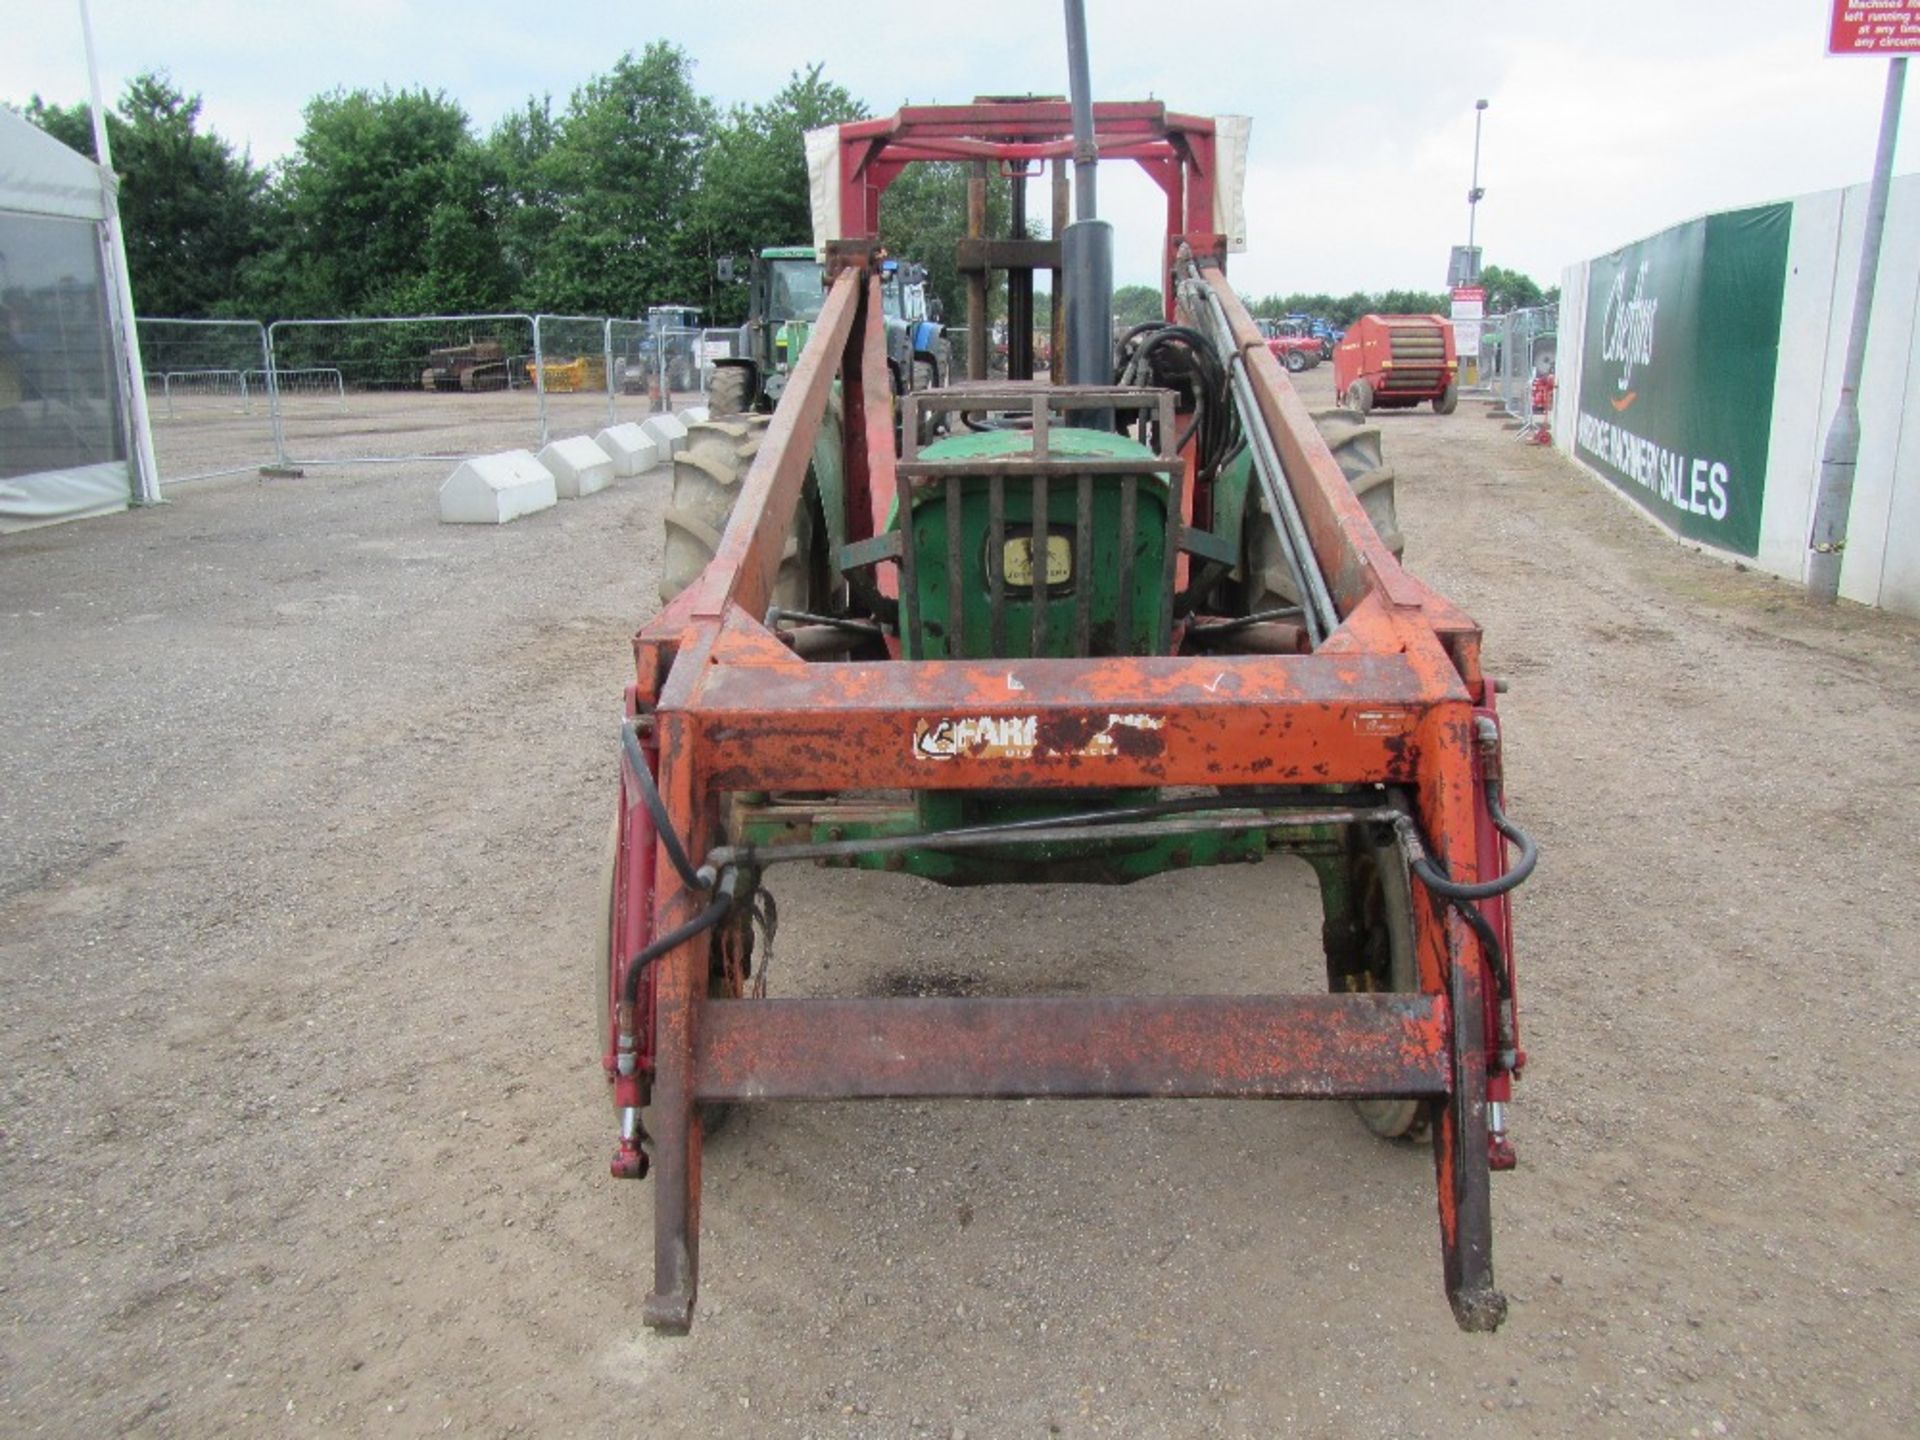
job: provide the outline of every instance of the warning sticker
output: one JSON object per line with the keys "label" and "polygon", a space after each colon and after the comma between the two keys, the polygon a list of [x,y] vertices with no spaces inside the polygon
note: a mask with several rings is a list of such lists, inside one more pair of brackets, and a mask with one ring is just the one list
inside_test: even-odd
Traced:
{"label": "warning sticker", "polygon": [[1128,742],[1143,733],[1163,729],[1164,717],[1131,713],[1109,714],[1103,727],[1089,732],[1086,722],[1075,723],[1078,717],[1068,717],[1043,729],[1038,715],[959,717],[917,721],[914,738],[914,756],[922,761],[945,761],[963,758],[1018,761],[1056,755],[1099,757],[1121,754],[1130,747]]}

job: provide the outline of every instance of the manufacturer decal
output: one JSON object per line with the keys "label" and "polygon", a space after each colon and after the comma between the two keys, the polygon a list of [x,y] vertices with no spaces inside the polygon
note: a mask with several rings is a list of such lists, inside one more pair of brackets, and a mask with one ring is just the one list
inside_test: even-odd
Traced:
{"label": "manufacturer decal", "polygon": [[958,717],[916,721],[913,748],[915,759],[938,762],[967,758],[988,760],[1029,761],[1039,756],[1107,757],[1122,753],[1130,737],[1164,728],[1164,717],[1137,713],[1109,714],[1102,729],[1070,739],[1071,724],[1055,725],[1054,733],[1044,732],[1038,715]]}

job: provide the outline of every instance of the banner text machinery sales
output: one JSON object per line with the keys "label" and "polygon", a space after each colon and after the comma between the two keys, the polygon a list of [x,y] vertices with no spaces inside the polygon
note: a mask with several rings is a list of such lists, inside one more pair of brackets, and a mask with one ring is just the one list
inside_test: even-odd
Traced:
{"label": "banner text machinery sales", "polygon": [[1577,447],[1629,478],[1675,508],[1718,521],[1727,517],[1732,476],[1726,463],[1701,457],[1690,458],[1628,431],[1617,423],[1582,411],[1578,416]]}

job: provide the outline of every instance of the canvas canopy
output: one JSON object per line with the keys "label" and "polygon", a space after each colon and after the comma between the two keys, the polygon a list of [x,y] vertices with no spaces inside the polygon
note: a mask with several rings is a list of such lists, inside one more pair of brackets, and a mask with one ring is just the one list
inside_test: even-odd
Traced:
{"label": "canvas canopy", "polygon": [[135,486],[128,455],[124,387],[120,384],[126,329],[108,273],[104,241],[112,183],[100,168],[9,109],[0,108],[0,533],[127,508]]}

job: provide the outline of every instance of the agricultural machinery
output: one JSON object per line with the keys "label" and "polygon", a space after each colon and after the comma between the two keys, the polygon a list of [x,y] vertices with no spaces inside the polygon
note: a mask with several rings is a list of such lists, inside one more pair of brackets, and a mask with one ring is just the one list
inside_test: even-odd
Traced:
{"label": "agricultural machinery", "polygon": [[422,369],[420,377],[421,389],[431,392],[490,392],[506,389],[508,384],[507,362],[503,345],[496,341],[478,341],[462,345],[438,348],[429,352],[427,365]]}
{"label": "agricultural machinery", "polygon": [[1334,351],[1336,395],[1345,406],[1363,416],[1373,409],[1408,408],[1428,401],[1436,414],[1452,414],[1458,404],[1457,364],[1452,323],[1438,315],[1366,315],[1357,319]]}
{"label": "agricultural machinery", "polygon": [[1267,347],[1288,372],[1299,373],[1318,366],[1323,358],[1323,347],[1320,340],[1307,333],[1306,329],[1295,322],[1260,319],[1254,321]]}
{"label": "agricultural machinery", "polygon": [[[1503,813],[1501,725],[1475,622],[1402,568],[1378,432],[1347,411],[1311,416],[1226,277],[1243,127],[1146,103],[1089,103],[1080,30],[1072,98],[909,108],[827,133],[825,294],[771,416],[741,414],[693,426],[679,470],[706,476],[698,563],[668,555],[665,607],[635,635],[601,940],[593,959],[602,1055],[617,1122],[613,1174],[655,1179],[650,1326],[684,1332],[696,1305],[703,1139],[720,1107],[790,1099],[1239,1097],[1348,1099],[1378,1136],[1432,1143],[1444,1288],[1460,1327],[1491,1331],[1506,1314],[1492,1265],[1490,1172],[1513,1165],[1505,1108],[1520,1067],[1509,893],[1533,867],[1534,847]],[[777,998],[765,986],[779,880],[798,864],[894,871],[894,884],[1125,883],[1176,869],[1256,860],[1276,852],[1300,857],[1317,875],[1326,990],[1310,994],[857,998]],[[890,370],[880,195],[907,162],[974,164],[980,185],[1072,158],[1076,220],[1051,240],[973,241],[974,262],[1061,273],[1065,384],[979,380],[898,395]],[[1166,195],[1164,314],[1113,346],[1111,228],[1093,216],[1095,159],[1137,161]],[[986,356],[987,307],[968,305],[970,356]]]}
{"label": "agricultural machinery", "polygon": [[[742,329],[742,355],[717,360],[709,386],[708,409],[715,416],[773,409],[825,300],[825,269],[811,246],[769,247],[754,257],[749,276],[749,317]],[[887,359],[897,393],[942,384],[950,372],[950,358],[937,313],[937,302],[928,302],[924,266],[885,259],[881,262],[884,310],[887,323]],[[723,280],[733,274],[730,260],[722,271]]]}
{"label": "agricultural machinery", "polygon": [[636,394],[650,391],[685,392],[700,388],[701,368],[698,350],[700,310],[694,306],[673,304],[648,307],[644,329],[614,359],[623,392]]}

